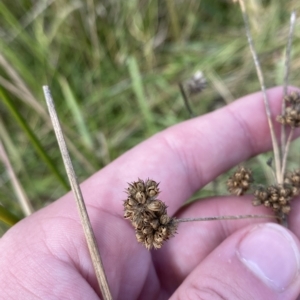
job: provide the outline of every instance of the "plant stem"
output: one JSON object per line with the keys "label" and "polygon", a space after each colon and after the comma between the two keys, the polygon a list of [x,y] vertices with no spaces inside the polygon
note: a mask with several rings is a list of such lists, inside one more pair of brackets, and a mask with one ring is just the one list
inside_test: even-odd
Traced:
{"label": "plant stem", "polygon": [[[294,28],[295,27],[296,15],[295,11],[294,10],[291,14],[290,21],[290,25],[287,45],[285,59],[285,64],[284,83],[283,92],[284,98],[287,94],[288,79],[290,67],[290,60],[292,44]],[[285,154],[286,144],[285,146],[286,140],[286,128],[285,124],[281,124],[281,151],[283,158]],[[285,113],[285,109],[286,105],[285,106],[285,101],[283,98],[282,105],[282,115],[286,114]],[[282,166],[282,176],[284,176],[285,166]]]}
{"label": "plant stem", "polygon": [[255,65],[258,77],[263,95],[264,104],[270,130],[274,154],[275,168],[277,183],[280,184],[282,183],[281,172],[281,164],[280,153],[278,144],[275,133],[273,124],[271,118],[271,114],[268,97],[267,96],[264,80],[259,60],[253,44],[253,41],[250,32],[248,18],[245,6],[244,0],[239,0],[240,5],[245,25],[246,33],[248,40],[249,45]]}
{"label": "plant stem", "polygon": [[256,215],[251,214],[247,215],[243,215],[227,216],[218,216],[206,217],[188,218],[175,219],[174,223],[175,222],[178,223],[185,222],[202,221],[206,221],[225,220],[235,220],[239,219],[256,218],[274,218],[281,219],[277,216],[271,215]]}
{"label": "plant stem", "polygon": [[97,243],[91,224],[87,211],[83,197],[78,183],[68,151],[58,118],[53,101],[50,90],[48,86],[44,86],[43,89],[53,126],[59,146],[63,160],[66,170],[77,205],[83,229],[90,253],[96,275],[104,300],[111,300],[112,298],[109,288],[105,272],[97,244]]}

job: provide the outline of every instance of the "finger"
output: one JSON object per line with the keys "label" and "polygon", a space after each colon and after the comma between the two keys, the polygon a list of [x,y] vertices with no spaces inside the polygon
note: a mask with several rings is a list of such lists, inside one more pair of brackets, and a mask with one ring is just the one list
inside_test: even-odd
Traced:
{"label": "finger", "polygon": [[[105,208],[109,207],[116,212],[122,213],[120,202],[124,197],[123,191],[127,182],[135,181],[139,178],[145,179],[149,177],[161,183],[161,198],[168,203],[170,214],[174,213],[185,200],[198,189],[223,172],[252,156],[270,149],[271,145],[270,134],[261,93],[260,92],[245,97],[221,109],[207,115],[193,119],[172,127],[154,136],[123,155],[84,183],[83,188],[84,193],[88,195],[90,203]],[[279,115],[282,97],[282,88],[278,87],[268,90],[268,95],[271,102],[273,116]]]}
{"label": "finger", "polygon": [[171,299],[270,299],[295,299],[300,291],[299,262],[300,244],[296,237],[291,233],[280,225],[268,223],[253,226],[249,226],[237,232],[228,238],[205,259],[186,279],[174,294]]}
{"label": "finger", "polygon": [[[250,218],[248,219],[211,221],[180,223],[176,235],[163,245],[162,249],[152,253],[155,266],[158,274],[161,279],[161,284],[168,293],[172,294],[175,290],[196,267],[216,248],[227,238],[237,231],[251,224],[257,224],[269,222],[277,222],[275,218]],[[271,215],[272,213],[269,209],[263,206],[255,207],[251,204],[252,196],[236,197],[228,196],[226,197],[216,197],[198,201],[182,209],[176,217],[181,218],[240,215]]]}

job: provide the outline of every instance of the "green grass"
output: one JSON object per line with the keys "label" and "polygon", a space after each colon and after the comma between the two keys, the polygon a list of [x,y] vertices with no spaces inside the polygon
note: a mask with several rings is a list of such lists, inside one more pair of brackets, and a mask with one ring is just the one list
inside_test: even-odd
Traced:
{"label": "green grass", "polygon": [[[193,97],[191,105],[196,114],[201,115],[241,96],[260,89],[246,39],[239,7],[230,1],[193,0],[153,1],[130,0],[126,1],[66,1],[37,1],[33,7],[30,0],[13,1],[4,0],[0,2],[0,123],[0,138],[4,144],[14,169],[23,187],[35,208],[39,209],[65,193],[65,173],[42,93],[42,85],[48,84],[52,92],[78,177],[81,181],[135,145],[156,132],[186,119],[188,114],[184,107],[178,88],[178,82],[189,78],[196,70],[202,70],[208,79],[208,88],[201,94]],[[267,87],[282,84],[282,66],[291,10],[295,9],[299,15],[300,4],[298,0],[264,1],[247,1],[252,32],[257,50],[261,59]],[[4,166],[0,164],[0,204],[13,214],[22,217],[22,212]],[[300,27],[296,26],[293,46],[290,84],[299,85],[300,73]],[[225,192],[220,178],[220,184],[207,186],[199,195],[202,196]],[[7,227],[1,227],[2,233]]]}

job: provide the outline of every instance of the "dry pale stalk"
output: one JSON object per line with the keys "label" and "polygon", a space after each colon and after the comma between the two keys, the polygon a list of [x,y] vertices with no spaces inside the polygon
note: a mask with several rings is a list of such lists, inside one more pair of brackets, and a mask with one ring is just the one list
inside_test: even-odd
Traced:
{"label": "dry pale stalk", "polygon": [[0,141],[0,157],[5,167],[10,178],[16,194],[21,207],[25,216],[28,216],[34,212],[34,210],[22,186],[17,177],[11,164],[8,156],[3,145],[1,139]]}
{"label": "dry pale stalk", "polygon": [[226,220],[236,220],[254,218],[269,218],[273,219],[275,218],[279,219],[279,218],[273,215],[259,215],[249,214],[247,215],[239,215],[217,216],[205,217],[189,218],[185,218],[175,219],[175,223],[187,222],[202,221],[207,221]]}
{"label": "dry pale stalk", "polygon": [[280,153],[279,148],[274,129],[273,123],[271,118],[271,114],[268,97],[266,91],[263,74],[261,68],[259,60],[253,44],[253,41],[250,32],[248,18],[245,5],[244,0],[239,0],[240,5],[245,25],[246,33],[249,45],[256,69],[258,78],[261,86],[265,108],[266,113],[270,130],[274,154],[275,166],[275,171],[277,183],[280,184],[284,181],[281,175],[281,164]]}
{"label": "dry pale stalk", "polygon": [[67,148],[58,118],[53,101],[50,90],[48,86],[43,86],[43,89],[49,112],[61,153],[71,187],[74,194],[78,209],[85,236],[88,246],[95,271],[98,282],[102,293],[103,298],[106,300],[111,300],[112,298],[109,288],[105,272],[99,251],[94,233],[91,225],[85,204],[73,167]]}
{"label": "dry pale stalk", "polygon": [[[290,61],[292,44],[294,28],[295,28],[296,14],[294,10],[291,14],[290,21],[290,26],[289,30],[288,41],[286,50],[285,61],[284,83],[283,92],[285,98],[287,95],[288,79],[290,68]],[[283,159],[282,172],[281,176],[284,177],[285,170],[286,166],[284,163],[284,156],[287,156],[287,153],[284,151],[289,149],[285,146],[286,141],[286,128],[285,124],[282,124],[281,129],[281,151]],[[282,101],[282,116],[285,112],[285,110],[286,106],[285,101]]]}

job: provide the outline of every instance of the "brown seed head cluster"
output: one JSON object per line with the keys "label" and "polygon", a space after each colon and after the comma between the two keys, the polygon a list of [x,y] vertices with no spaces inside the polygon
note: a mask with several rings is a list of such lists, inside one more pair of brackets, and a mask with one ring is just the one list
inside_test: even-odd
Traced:
{"label": "brown seed head cluster", "polygon": [[234,195],[240,196],[244,194],[250,187],[252,182],[253,182],[252,172],[250,169],[246,168],[243,166],[239,166],[236,172],[231,176],[229,178],[227,181],[227,187],[229,192]]}
{"label": "brown seed head cluster", "polygon": [[288,214],[290,210],[290,202],[295,195],[297,195],[297,190],[290,184],[285,183],[281,185],[273,185],[266,187],[260,186],[255,190],[254,195],[255,197],[252,203],[256,206],[263,204],[264,206],[272,208],[274,212],[279,213]]}
{"label": "brown seed head cluster", "polygon": [[294,194],[297,195],[300,193],[300,171],[299,169],[292,172],[288,172],[286,175],[285,179],[285,183],[288,184],[292,186],[294,190]]}
{"label": "brown seed head cluster", "polygon": [[277,117],[277,121],[285,125],[289,125],[292,127],[300,127],[300,94],[296,92],[292,92],[292,93],[284,98],[285,101],[287,105],[286,104],[285,112],[284,114]]}
{"label": "brown seed head cluster", "polygon": [[167,240],[175,234],[178,225],[175,221],[175,218],[172,218],[167,215],[167,207],[163,201],[157,199],[159,192],[158,184],[154,181],[149,179],[145,181],[140,179],[137,181],[129,184],[129,186],[126,191],[128,195],[127,199],[124,202],[124,218],[129,219],[135,229],[136,237],[139,242],[145,245],[148,250],[152,248],[159,249],[163,244],[163,242]]}

